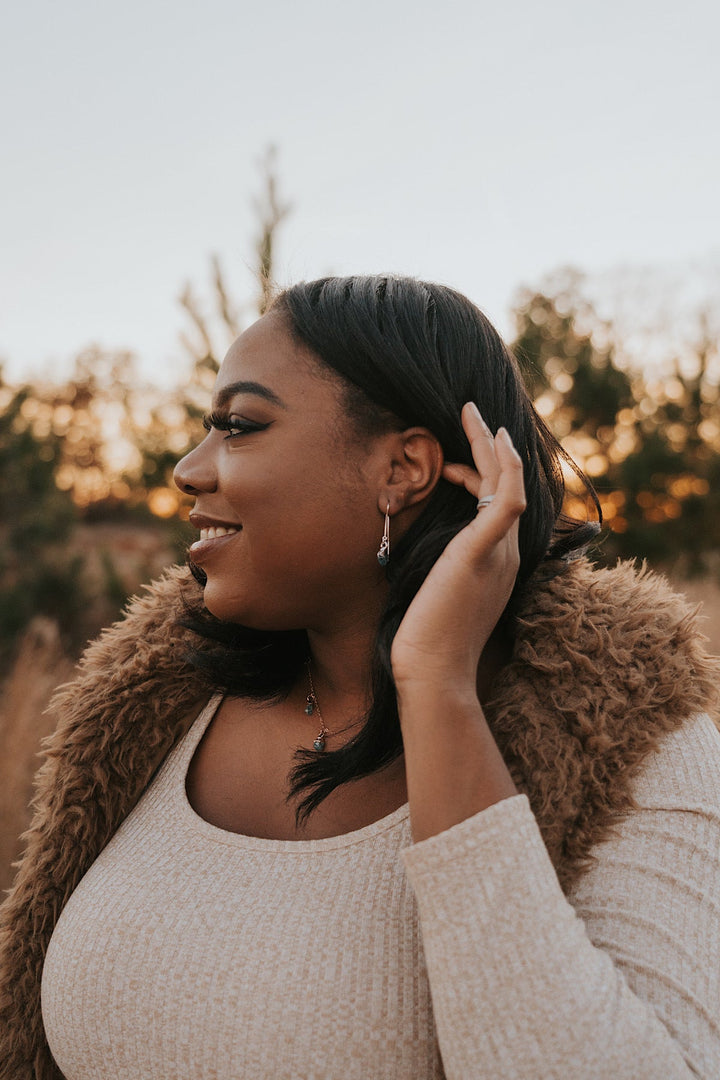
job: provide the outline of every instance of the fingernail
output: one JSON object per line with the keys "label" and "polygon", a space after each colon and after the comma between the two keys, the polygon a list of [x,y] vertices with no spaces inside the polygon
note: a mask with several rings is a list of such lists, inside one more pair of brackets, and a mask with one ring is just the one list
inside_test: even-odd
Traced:
{"label": "fingernail", "polygon": [[490,430],[483,417],[479,410],[478,406],[472,401],[469,403],[475,415],[483,427],[486,432],[490,433]]}
{"label": "fingernail", "polygon": [[507,429],[504,426],[499,428],[496,434],[496,438],[501,438],[517,455],[517,451],[515,447],[512,439]]}

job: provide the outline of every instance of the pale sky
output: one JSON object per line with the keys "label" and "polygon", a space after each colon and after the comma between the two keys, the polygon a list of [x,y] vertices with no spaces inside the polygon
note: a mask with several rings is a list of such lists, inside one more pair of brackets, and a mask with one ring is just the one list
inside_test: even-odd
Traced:
{"label": "pale sky", "polygon": [[592,6],[571,0],[446,0],[441,4],[418,0],[263,0],[171,0],[67,0],[25,0],[6,6],[0,24],[0,355],[10,378],[24,378],[44,369],[67,373],[73,355],[89,344],[138,353],[143,375],[164,382],[182,377],[187,362],[177,336],[188,325],[176,300],[186,280],[209,293],[208,256],[218,253],[239,296],[248,297],[259,161],[268,143],[277,144],[282,190],[295,207],[280,236],[277,270],[280,283],[332,273],[394,271],[443,281],[465,291],[507,333],[514,292],[560,265],[573,264],[601,276],[620,266],[691,265],[720,255],[720,77],[717,59],[720,7],[715,0],[609,0]]}

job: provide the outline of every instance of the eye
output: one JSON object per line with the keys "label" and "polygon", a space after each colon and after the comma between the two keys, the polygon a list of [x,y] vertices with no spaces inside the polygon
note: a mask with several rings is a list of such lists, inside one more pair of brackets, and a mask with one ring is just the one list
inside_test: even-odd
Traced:
{"label": "eye", "polygon": [[228,432],[225,438],[231,440],[249,434],[265,430],[270,424],[251,421],[239,416],[223,415],[214,412],[203,417],[202,423],[206,431],[216,430]]}

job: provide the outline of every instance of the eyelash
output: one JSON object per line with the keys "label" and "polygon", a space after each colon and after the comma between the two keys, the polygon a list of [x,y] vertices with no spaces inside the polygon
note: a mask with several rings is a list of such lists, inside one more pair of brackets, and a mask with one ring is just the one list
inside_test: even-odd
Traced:
{"label": "eyelash", "polygon": [[244,435],[264,430],[270,425],[246,421],[235,420],[230,416],[224,415],[214,412],[203,416],[202,424],[207,432],[214,429],[228,432],[227,439],[232,439]]}

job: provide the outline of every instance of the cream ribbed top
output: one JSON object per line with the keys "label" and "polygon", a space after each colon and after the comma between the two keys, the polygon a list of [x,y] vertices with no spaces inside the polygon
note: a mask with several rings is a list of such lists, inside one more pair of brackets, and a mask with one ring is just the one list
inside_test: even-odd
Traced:
{"label": "cream ribbed top", "polygon": [[720,738],[708,718],[699,718],[667,738],[635,786],[640,809],[625,822],[616,838],[598,848],[598,862],[571,897],[582,922],[561,892],[525,796],[509,799],[412,847],[407,806],[356,832],[322,840],[274,841],[227,833],[200,819],[186,799],[185,779],[189,762],[217,704],[217,698],[199,717],[73,894],[52,936],[43,973],[42,1006],[49,1045],[67,1080],[420,1080],[443,1076],[438,1039],[448,1080],[537,1080],[542,1077],[630,1080],[717,1080],[720,1073]]}
{"label": "cream ribbed top", "polygon": [[361,830],[332,838],[303,841],[266,840],[226,832],[204,821],[193,810],[184,791],[189,762],[219,702],[215,698],[166,761],[149,789],[82,881],[64,911],[51,940],[43,974],[42,1005],[49,1045],[67,1080],[200,1080],[213,1077],[279,1080],[283,1077],[339,1077],[356,1080],[382,1076],[412,1079],[442,1076],[414,896],[401,867],[400,850],[411,843],[407,805]]}

